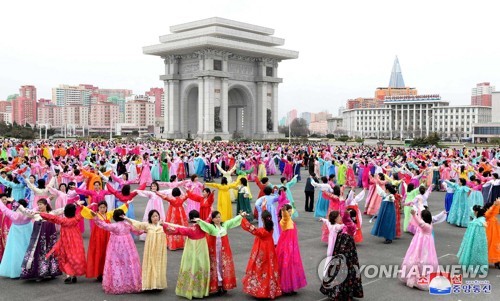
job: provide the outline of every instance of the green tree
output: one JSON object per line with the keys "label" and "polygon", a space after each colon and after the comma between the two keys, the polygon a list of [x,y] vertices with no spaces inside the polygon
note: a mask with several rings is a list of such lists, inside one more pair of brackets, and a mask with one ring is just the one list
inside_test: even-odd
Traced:
{"label": "green tree", "polygon": [[350,138],[350,137],[346,135],[343,135],[335,139],[338,141],[343,142],[347,142]]}

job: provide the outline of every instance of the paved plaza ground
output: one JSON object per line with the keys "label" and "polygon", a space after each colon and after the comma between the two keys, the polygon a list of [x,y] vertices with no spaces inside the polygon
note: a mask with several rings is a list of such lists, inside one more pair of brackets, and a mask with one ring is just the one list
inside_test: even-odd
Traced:
{"label": "paved plaza ground", "polygon": [[[175,287],[182,251],[168,251],[168,264],[167,268],[168,282],[168,288],[161,292],[114,296],[104,294],[101,284],[92,279],[79,278],[77,284],[71,285],[64,285],[62,276],[57,279],[38,283],[20,280],[0,279],[0,301],[48,300],[52,301],[75,300],[186,300],[175,295]],[[293,187],[293,193],[299,213],[299,217],[296,221],[299,231],[299,235],[302,257],[307,276],[308,286],[294,296],[281,297],[281,299],[306,300],[327,300],[319,291],[320,283],[317,271],[319,262],[325,257],[327,245],[320,241],[321,229],[321,223],[313,218],[313,213],[304,212],[304,180]],[[427,292],[409,288],[397,279],[368,279],[363,276],[363,287],[365,296],[362,300],[387,300],[497,300],[500,289],[500,270],[490,269],[487,279],[492,285],[492,294],[488,295],[482,294],[477,295],[455,294],[443,297],[432,296]],[[369,224],[369,219],[365,216],[363,220],[364,241],[357,246],[360,264],[370,265],[391,264],[401,264],[412,236],[408,234],[403,234],[402,238],[394,240],[393,244],[387,245],[383,244],[383,238],[374,237],[369,234],[373,224]],[[240,228],[229,231],[229,237],[235,263],[238,287],[222,297],[210,297],[209,300],[256,300],[242,292],[241,279],[244,274],[254,237]],[[443,222],[435,227],[436,248],[441,265],[458,264],[456,255],[465,230]],[[436,192],[431,194],[429,201],[430,210],[435,214],[439,213],[443,207],[444,193]],[[135,201],[135,213],[138,218],[143,216],[147,199],[138,197]],[[137,247],[141,258],[143,254],[144,242],[137,242]],[[279,183],[279,176],[271,176],[271,184]],[[254,183],[250,183],[252,191],[256,196],[258,190]],[[89,233],[88,228],[84,235],[85,243],[88,243]]]}

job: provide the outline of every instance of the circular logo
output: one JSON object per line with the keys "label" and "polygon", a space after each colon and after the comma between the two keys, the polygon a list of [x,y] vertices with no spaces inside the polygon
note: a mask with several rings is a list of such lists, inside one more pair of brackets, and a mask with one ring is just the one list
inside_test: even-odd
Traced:
{"label": "circular logo", "polygon": [[323,287],[330,289],[334,287],[339,285],[345,281],[348,275],[348,270],[346,258],[344,255],[340,254],[341,255],[329,256],[323,259],[320,263],[318,267],[318,274],[319,278],[323,281]]}

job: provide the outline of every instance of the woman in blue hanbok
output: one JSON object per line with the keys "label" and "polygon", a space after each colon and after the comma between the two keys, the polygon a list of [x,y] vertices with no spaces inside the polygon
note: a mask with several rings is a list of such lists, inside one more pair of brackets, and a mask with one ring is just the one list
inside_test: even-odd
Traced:
{"label": "woman in blue hanbok", "polygon": [[153,157],[153,163],[151,169],[151,174],[153,181],[160,181],[160,171],[158,159],[155,157]]}
{"label": "woman in blue hanbok", "polygon": [[488,246],[486,232],[486,220],[484,216],[485,212],[484,208],[476,204],[473,209],[476,218],[468,224],[469,226],[466,231],[457,255],[459,264],[466,267],[467,270],[472,268],[476,272],[483,274],[487,273],[488,269]]}
{"label": "woman in blue hanbok", "polygon": [[12,221],[7,240],[4,253],[0,265],[0,276],[11,278],[19,278],[21,275],[24,256],[29,245],[33,228],[33,224],[30,218],[15,210],[20,205],[26,207],[28,203],[24,200],[21,200],[13,204],[13,210],[6,207],[3,202],[0,201],[0,211],[8,218]]}
{"label": "woman in blue hanbok", "polygon": [[459,184],[454,183],[449,181],[444,181],[448,186],[454,188],[455,192],[454,192],[452,204],[447,219],[448,223],[456,225],[462,227],[467,227],[469,223],[470,219],[470,211],[468,195],[470,188],[466,186],[466,181],[463,177],[459,179]]}
{"label": "woman in blue hanbok", "polygon": [[377,217],[375,224],[372,229],[371,234],[375,236],[382,237],[386,239],[384,243],[386,244],[390,244],[394,238],[396,233],[396,215],[394,203],[395,199],[394,194],[397,192],[393,185],[389,184],[385,184],[385,190],[383,189],[377,184],[376,187],[377,193],[382,197],[382,201],[378,212]]}
{"label": "woman in blue hanbok", "polygon": [[323,193],[322,192],[328,192],[332,193],[333,191],[332,187],[328,184],[328,180],[326,176],[322,176],[321,179],[323,183],[322,184],[316,183],[312,178],[311,180],[311,184],[316,188],[318,188],[322,191],[318,195],[318,196],[315,208],[314,215],[315,218],[325,218],[328,210],[329,205],[329,201],[323,197]]}

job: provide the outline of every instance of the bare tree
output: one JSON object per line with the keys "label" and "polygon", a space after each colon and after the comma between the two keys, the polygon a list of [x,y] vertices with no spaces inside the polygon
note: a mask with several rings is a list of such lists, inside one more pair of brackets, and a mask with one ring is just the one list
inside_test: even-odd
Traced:
{"label": "bare tree", "polygon": [[291,135],[295,137],[305,137],[305,136],[309,135],[309,131],[308,124],[306,120],[302,118],[295,118],[290,125],[290,127]]}

